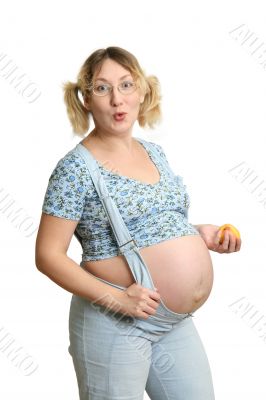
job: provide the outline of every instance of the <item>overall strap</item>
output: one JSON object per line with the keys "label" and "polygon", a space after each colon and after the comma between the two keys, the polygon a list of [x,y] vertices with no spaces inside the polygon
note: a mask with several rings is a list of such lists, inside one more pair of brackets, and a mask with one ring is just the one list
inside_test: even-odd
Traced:
{"label": "overall strap", "polygon": [[98,164],[88,149],[80,143],[76,145],[76,150],[84,160],[88,169],[94,185],[104,208],[114,234],[117,241],[120,253],[123,254],[126,259],[132,274],[136,282],[145,282],[150,288],[154,290],[152,278],[150,274],[149,269],[140,253],[136,243],[132,237],[115,203],[111,197],[106,186],[103,176],[101,174]]}
{"label": "overall strap", "polygon": [[104,208],[114,234],[118,244],[120,252],[125,255],[125,253],[132,250],[133,248],[138,249],[136,244],[129,231],[115,203],[109,193],[107,188],[103,177],[101,173],[98,165],[96,161],[87,148],[80,143],[76,144],[76,149],[85,162],[88,169],[94,185],[100,199]]}
{"label": "overall strap", "polygon": [[140,141],[145,143],[146,147],[149,148],[150,152],[151,152],[158,163],[161,162],[163,163],[165,168],[169,171],[171,175],[176,176],[174,172],[173,171],[170,166],[163,157],[162,158],[157,148],[153,144],[152,142],[149,142],[141,138],[137,137],[136,139]]}

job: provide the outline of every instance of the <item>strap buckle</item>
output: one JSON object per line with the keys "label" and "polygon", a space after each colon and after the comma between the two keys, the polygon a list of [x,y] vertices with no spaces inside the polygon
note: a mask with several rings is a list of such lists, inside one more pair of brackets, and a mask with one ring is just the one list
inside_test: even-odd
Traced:
{"label": "strap buckle", "polygon": [[126,242],[121,245],[118,246],[120,250],[122,253],[126,251],[128,251],[125,249],[121,250],[121,247],[126,245],[131,242],[135,243],[133,245],[133,246],[128,249],[129,250],[131,250],[135,247],[137,247],[137,245],[134,239],[132,239]]}

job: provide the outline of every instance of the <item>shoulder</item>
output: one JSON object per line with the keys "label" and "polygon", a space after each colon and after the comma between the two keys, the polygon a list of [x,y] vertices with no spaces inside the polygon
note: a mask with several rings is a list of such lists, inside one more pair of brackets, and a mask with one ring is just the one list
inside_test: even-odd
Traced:
{"label": "shoulder", "polygon": [[74,147],[57,162],[50,175],[44,198],[42,209],[45,213],[70,219],[80,219],[85,203],[87,194],[93,190],[93,184],[85,162],[75,149]]}
{"label": "shoulder", "polygon": [[164,161],[164,165],[167,165],[167,167],[171,172],[174,176],[175,179],[179,185],[186,189],[186,185],[184,184],[183,177],[180,175],[178,175],[175,173],[170,165],[167,155],[163,147],[159,144],[151,141],[147,141],[142,139],[147,145],[148,146],[153,150],[155,149],[157,155],[158,154],[160,156],[158,157]]}
{"label": "shoulder", "polygon": [[160,144],[152,142],[149,142],[150,145],[158,151],[159,151],[160,155],[165,157],[165,152],[163,148]]}
{"label": "shoulder", "polygon": [[60,158],[54,167],[50,176],[50,179],[57,177],[60,178],[66,178],[70,182],[74,182],[75,180],[79,180],[86,179],[86,182],[90,176],[84,160],[76,150],[76,148],[73,148],[67,153],[62,157]]}
{"label": "shoulder", "polygon": [[164,159],[164,160],[168,162],[166,154],[163,148],[160,144],[154,142],[141,139],[148,148],[152,150],[150,151],[156,151],[156,152],[159,156],[159,157]]}

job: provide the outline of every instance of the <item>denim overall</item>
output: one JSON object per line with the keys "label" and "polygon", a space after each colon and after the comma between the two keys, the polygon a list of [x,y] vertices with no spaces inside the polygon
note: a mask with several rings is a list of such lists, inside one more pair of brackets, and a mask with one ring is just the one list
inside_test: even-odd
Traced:
{"label": "denim overall", "polygon": [[[69,320],[70,340],[69,352],[73,359],[78,382],[80,400],[113,400],[117,399],[142,400],[145,388],[152,400],[214,400],[214,393],[209,363],[203,345],[189,313],[180,314],[168,309],[161,299],[155,315],[151,315],[146,319],[128,316],[116,312],[115,316],[102,305],[95,304],[78,296],[72,295]],[[120,250],[126,259],[135,281],[144,287],[154,290],[154,284],[148,268],[140,253],[138,248],[108,191],[96,161],[86,147],[79,143],[76,148],[88,167],[93,183],[105,210]],[[97,279],[120,290],[126,290],[126,287],[120,286],[94,276]],[[156,160],[160,157],[156,150],[148,146]],[[146,147],[150,144],[145,140]],[[171,168],[165,162],[166,168]],[[176,346],[172,348],[175,342]]]}

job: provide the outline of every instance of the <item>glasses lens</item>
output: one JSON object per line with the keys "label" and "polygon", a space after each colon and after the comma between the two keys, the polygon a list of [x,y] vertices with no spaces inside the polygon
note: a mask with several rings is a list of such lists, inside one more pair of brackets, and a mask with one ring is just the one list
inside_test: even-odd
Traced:
{"label": "glasses lens", "polygon": [[[112,86],[107,84],[100,83],[96,83],[93,87],[93,93],[98,96],[104,96],[111,92],[112,88]],[[129,94],[133,93],[136,89],[137,86],[136,86],[135,82],[131,81],[123,81],[118,85],[119,91],[123,94]]]}
{"label": "glasses lens", "polygon": [[135,82],[131,81],[124,81],[119,85],[119,89],[121,93],[125,94],[129,94],[134,92],[136,88],[136,86]]}
{"label": "glasses lens", "polygon": [[106,84],[96,84],[95,86],[94,84],[93,90],[94,94],[98,96],[103,96],[107,94],[110,90],[110,86]]}

